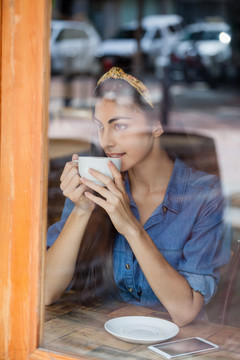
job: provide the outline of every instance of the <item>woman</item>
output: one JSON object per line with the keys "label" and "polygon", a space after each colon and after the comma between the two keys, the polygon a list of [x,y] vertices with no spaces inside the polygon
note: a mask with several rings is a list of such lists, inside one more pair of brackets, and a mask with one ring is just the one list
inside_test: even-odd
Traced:
{"label": "woman", "polygon": [[[141,305],[155,305],[166,308],[174,322],[180,326],[185,325],[195,319],[203,307],[214,295],[219,277],[217,269],[228,262],[230,250],[223,241],[223,200],[218,178],[188,167],[178,159],[172,160],[161,144],[162,126],[156,118],[148,90],[140,81],[117,68],[113,68],[98,81],[94,117],[98,139],[101,148],[108,157],[121,157],[121,174],[109,159],[109,165],[114,181],[99,172],[91,170],[91,174],[105,184],[105,188],[79,176],[76,162],[70,162],[66,164],[60,180],[63,193],[67,198],[61,221],[50,228],[48,232],[48,244],[51,248],[47,251],[46,264],[45,298],[47,305],[57,300],[73,280],[80,302],[86,304],[93,300],[114,295],[114,287],[121,300]],[[72,160],[77,159],[77,155],[73,154]]]}

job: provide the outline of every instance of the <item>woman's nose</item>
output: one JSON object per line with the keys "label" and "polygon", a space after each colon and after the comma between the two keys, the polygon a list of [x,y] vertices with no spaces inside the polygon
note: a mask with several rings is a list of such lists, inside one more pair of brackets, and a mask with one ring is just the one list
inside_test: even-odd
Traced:
{"label": "woman's nose", "polygon": [[108,130],[104,130],[100,135],[99,139],[101,147],[103,148],[107,148],[113,146],[114,144],[114,138],[111,133],[112,132]]}

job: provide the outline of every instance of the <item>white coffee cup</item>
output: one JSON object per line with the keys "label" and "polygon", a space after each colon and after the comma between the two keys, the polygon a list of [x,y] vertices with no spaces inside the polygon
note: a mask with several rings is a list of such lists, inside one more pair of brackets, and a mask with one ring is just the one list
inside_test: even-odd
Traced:
{"label": "white coffee cup", "polygon": [[89,180],[90,180],[99,185],[105,186],[105,185],[94,177],[89,173],[89,169],[91,168],[100,172],[109,177],[113,179],[112,173],[107,165],[109,161],[112,161],[120,172],[121,166],[121,159],[119,158],[97,157],[94,157],[82,156],[77,159],[72,161],[78,163],[78,168],[80,176]]}

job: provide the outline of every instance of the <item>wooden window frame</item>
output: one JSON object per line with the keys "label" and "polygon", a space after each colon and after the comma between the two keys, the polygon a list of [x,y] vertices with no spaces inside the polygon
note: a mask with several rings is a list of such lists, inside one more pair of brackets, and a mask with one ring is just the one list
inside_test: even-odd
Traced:
{"label": "wooden window frame", "polygon": [[81,357],[74,357],[42,349],[44,315],[43,296],[44,260],[47,212],[48,135],[48,118],[49,84],[50,80],[49,61],[51,5],[52,0],[1,0],[0,5],[1,30],[0,37],[1,41],[0,54],[0,78],[1,82],[0,95],[0,184],[1,213],[0,224],[0,252],[1,256],[0,267],[0,359],[18,360],[33,359],[77,359]]}

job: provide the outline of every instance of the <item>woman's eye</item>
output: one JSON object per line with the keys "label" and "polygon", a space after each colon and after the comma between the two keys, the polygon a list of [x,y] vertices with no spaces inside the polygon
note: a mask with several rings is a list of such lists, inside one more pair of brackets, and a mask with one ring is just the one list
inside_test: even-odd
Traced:
{"label": "woman's eye", "polygon": [[101,131],[103,129],[103,125],[98,123],[95,123],[97,128],[97,130]]}
{"label": "woman's eye", "polygon": [[127,127],[127,125],[125,124],[115,124],[115,129],[118,130],[125,130]]}

